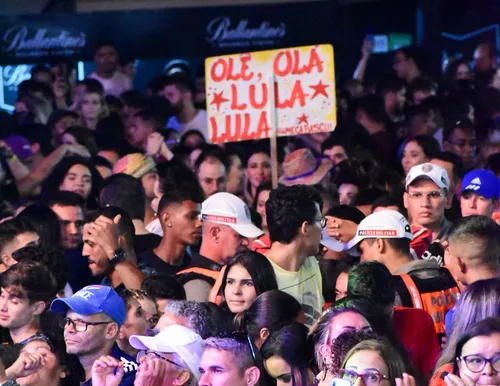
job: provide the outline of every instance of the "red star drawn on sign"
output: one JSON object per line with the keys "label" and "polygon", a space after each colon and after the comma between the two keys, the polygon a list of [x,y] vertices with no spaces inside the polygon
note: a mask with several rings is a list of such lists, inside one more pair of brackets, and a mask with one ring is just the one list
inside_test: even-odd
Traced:
{"label": "red star drawn on sign", "polygon": [[303,115],[298,117],[298,124],[300,125],[302,123],[306,124],[307,126],[308,122],[308,116],[305,115],[305,112]]}
{"label": "red star drawn on sign", "polygon": [[219,92],[221,93],[214,93],[214,95],[213,99],[210,103],[210,105],[216,105],[217,111],[220,111],[220,106],[221,104],[229,101],[230,100],[224,97],[223,96],[223,92]]}
{"label": "red star drawn on sign", "polygon": [[316,91],[314,93],[311,98],[312,99],[321,94],[328,98],[328,94],[327,94],[326,90],[329,86],[322,83],[321,79],[320,82],[316,85],[314,85],[308,86]]}

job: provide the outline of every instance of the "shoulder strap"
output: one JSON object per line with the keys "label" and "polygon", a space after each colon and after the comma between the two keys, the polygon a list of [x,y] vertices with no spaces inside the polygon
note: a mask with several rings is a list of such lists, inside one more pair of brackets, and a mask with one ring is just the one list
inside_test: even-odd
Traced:
{"label": "shoulder strap", "polygon": [[415,308],[423,309],[423,303],[420,294],[416,285],[413,279],[407,274],[399,274],[399,275],[403,281],[409,292],[412,300],[413,306]]}
{"label": "shoulder strap", "polygon": [[220,272],[204,268],[196,267],[190,267],[178,272],[176,275],[177,276],[188,273],[197,273],[211,278],[217,281]]}

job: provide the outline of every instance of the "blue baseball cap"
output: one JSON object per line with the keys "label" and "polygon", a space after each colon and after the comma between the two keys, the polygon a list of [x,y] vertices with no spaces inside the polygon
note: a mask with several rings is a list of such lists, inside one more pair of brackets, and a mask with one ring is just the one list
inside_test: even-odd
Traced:
{"label": "blue baseball cap", "polygon": [[466,191],[470,191],[478,194],[488,199],[494,198],[498,198],[500,193],[500,182],[494,173],[489,170],[485,169],[479,169],[471,171],[464,176],[462,184],[462,188],[461,195]]}
{"label": "blue baseball cap", "polygon": [[70,309],[75,312],[82,315],[91,315],[103,312],[120,326],[124,323],[126,316],[126,310],[125,305],[122,299],[113,288],[107,286],[95,285],[90,285],[80,290],[69,298],[58,298],[53,301],[50,308],[52,312],[64,314]]}

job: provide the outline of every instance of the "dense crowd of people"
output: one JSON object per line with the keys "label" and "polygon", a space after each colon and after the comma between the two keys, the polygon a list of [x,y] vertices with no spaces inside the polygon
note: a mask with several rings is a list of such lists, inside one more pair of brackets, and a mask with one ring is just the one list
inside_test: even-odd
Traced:
{"label": "dense crowd of people", "polygon": [[0,338],[0,385],[34,386],[126,386],[252,386],[283,385],[446,386],[500,385],[500,69],[493,44],[478,45],[472,64],[462,58],[451,59],[441,77],[426,75],[419,53],[413,46],[395,50],[393,66],[373,80],[364,76],[372,54],[371,41],[366,40],[354,75],[337,90],[338,126],[333,132],[278,138],[279,186],[273,189],[268,140],[209,145],[203,71],[191,73],[187,64],[178,60],[152,79],[145,91],[133,90],[134,62],[120,61],[115,45],[106,41],[95,49],[96,72],[77,82],[70,64],[35,65],[29,79],[20,84],[14,113],[1,118],[0,193]]}

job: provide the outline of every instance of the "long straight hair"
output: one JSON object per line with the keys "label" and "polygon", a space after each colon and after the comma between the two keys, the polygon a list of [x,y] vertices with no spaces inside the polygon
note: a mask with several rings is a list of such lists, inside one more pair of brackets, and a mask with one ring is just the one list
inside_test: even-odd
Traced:
{"label": "long straight hair", "polygon": [[457,303],[453,317],[452,322],[453,329],[451,335],[449,335],[448,342],[439,359],[436,365],[436,369],[446,364],[453,362],[458,341],[460,337],[471,325],[489,317],[500,317],[500,279],[487,279],[477,281],[469,285],[465,290]]}
{"label": "long straight hair", "polygon": [[227,278],[232,267],[239,264],[243,266],[248,272],[253,282],[257,296],[267,291],[271,290],[278,289],[277,279],[273,268],[268,259],[263,254],[243,248],[238,250],[234,257],[229,262],[225,270],[221,287],[220,294],[224,296]]}

